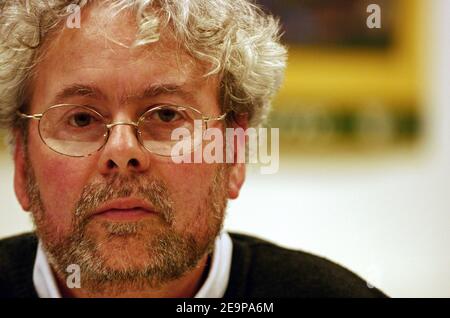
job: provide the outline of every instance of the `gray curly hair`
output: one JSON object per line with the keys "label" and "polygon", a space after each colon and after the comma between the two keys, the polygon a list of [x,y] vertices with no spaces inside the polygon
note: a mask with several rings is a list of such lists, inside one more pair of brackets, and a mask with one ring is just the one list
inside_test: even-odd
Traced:
{"label": "gray curly hair", "polygon": [[[197,59],[208,63],[212,66],[207,75],[220,74],[221,78],[220,97],[223,110],[231,110],[237,113],[248,113],[251,126],[258,126],[263,123],[271,107],[271,100],[280,87],[283,79],[287,53],[285,48],[280,42],[280,29],[278,20],[264,12],[254,4],[247,0],[103,0],[119,12],[123,10],[132,10],[136,15],[138,30],[135,45],[142,46],[158,41],[159,37],[158,31],[169,26],[184,49]],[[40,49],[48,35],[61,29],[62,22],[71,12],[66,9],[71,5],[76,4],[83,7],[96,0],[5,0],[0,6],[0,127],[7,128],[10,132],[20,126],[16,111],[27,102],[27,84],[39,59]]]}

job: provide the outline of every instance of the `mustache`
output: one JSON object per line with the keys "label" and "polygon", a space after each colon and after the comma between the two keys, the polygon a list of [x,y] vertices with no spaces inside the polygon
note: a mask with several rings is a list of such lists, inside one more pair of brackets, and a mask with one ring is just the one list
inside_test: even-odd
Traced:
{"label": "mustache", "polygon": [[156,211],[168,225],[172,225],[174,218],[174,204],[169,192],[168,188],[164,182],[147,176],[133,175],[123,175],[115,174],[103,182],[92,182],[84,187],[81,194],[80,199],[76,202],[74,215],[76,223],[87,223],[93,212],[101,205],[111,200],[129,197],[132,196],[149,202],[158,211]]}

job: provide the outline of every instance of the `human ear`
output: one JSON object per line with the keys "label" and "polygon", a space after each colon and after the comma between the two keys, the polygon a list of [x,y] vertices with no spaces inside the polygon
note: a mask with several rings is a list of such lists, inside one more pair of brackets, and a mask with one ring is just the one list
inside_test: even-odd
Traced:
{"label": "human ear", "polygon": [[[240,190],[245,180],[246,170],[246,164],[238,162],[238,151],[245,153],[246,149],[246,143],[239,138],[234,141],[234,159],[233,163],[229,166],[228,189],[228,197],[231,199],[236,199],[239,195]],[[236,114],[232,124],[232,129],[241,128],[245,130],[248,128],[248,114]]]}
{"label": "human ear", "polygon": [[27,192],[27,179],[26,170],[25,151],[25,147],[23,137],[23,133],[19,131],[14,131],[15,146],[13,154],[14,162],[14,188],[16,196],[21,206],[24,211],[29,211],[30,207],[30,200],[29,196]]}
{"label": "human ear", "polygon": [[231,166],[229,170],[228,189],[228,197],[231,199],[236,199],[239,195],[239,193],[245,179],[245,174],[246,170],[245,163],[236,163]]}

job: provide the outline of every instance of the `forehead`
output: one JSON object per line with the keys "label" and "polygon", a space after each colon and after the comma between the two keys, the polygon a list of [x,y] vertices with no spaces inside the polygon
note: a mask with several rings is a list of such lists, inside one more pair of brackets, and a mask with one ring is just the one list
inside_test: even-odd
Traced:
{"label": "forehead", "polygon": [[91,6],[82,11],[81,29],[71,29],[65,28],[47,41],[43,47],[44,53],[43,58],[36,67],[36,71],[32,83],[33,91],[40,94],[33,94],[33,104],[50,106],[51,98],[55,97],[61,88],[76,84],[99,87],[108,98],[113,99],[125,96],[138,96],[142,90],[153,85],[173,85],[183,87],[187,90],[198,90],[206,85],[210,90],[218,87],[217,81],[214,77],[205,78],[206,69],[205,65],[191,57],[175,40],[170,30],[162,30],[159,41],[145,46],[133,47],[138,31],[138,27],[133,13],[125,11],[117,14],[106,8],[97,6]]}

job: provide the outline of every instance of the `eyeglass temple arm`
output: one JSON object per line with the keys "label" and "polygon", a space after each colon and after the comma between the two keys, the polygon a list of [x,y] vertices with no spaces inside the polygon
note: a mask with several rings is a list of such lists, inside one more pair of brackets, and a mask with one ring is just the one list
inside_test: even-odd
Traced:
{"label": "eyeglass temple arm", "polygon": [[15,112],[22,118],[29,119],[36,119],[38,120],[42,118],[43,114],[25,114],[19,111]]}
{"label": "eyeglass temple arm", "polygon": [[227,113],[225,113],[217,117],[205,117],[202,119],[206,122],[213,121],[218,121],[222,120],[226,117]]}

